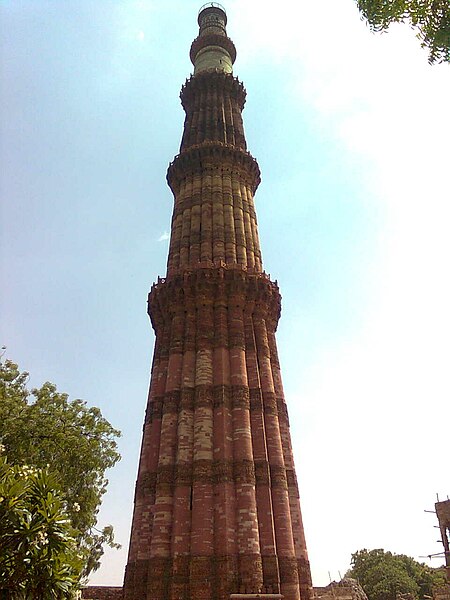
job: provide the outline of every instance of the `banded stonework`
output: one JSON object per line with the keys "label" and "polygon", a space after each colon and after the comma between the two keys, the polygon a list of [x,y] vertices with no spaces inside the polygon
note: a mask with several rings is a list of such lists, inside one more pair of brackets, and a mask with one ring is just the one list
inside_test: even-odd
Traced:
{"label": "banded stonework", "polygon": [[216,3],[207,5],[199,13],[200,33],[190,49],[195,71],[182,88],[181,99],[186,115],[180,151],[168,168],[167,180],[174,196],[167,274],[153,285],[148,298],[148,310],[156,337],[151,379],[136,489],[131,539],[124,585],[124,600],[228,600],[232,594],[245,595],[265,594],[290,600],[311,600],[312,587],[290,439],[288,414],[282,387],[275,335],[280,313],[280,295],[277,284],[263,271],[254,200],[260,177],[259,165],[247,150],[242,118],[246,91],[231,72],[237,51],[226,33],[226,14]]}

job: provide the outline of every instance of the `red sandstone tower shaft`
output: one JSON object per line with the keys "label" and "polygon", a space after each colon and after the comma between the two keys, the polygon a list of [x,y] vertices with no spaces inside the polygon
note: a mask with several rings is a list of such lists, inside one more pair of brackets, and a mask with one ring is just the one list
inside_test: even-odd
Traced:
{"label": "red sandstone tower shaft", "polygon": [[202,7],[198,20],[200,31],[189,52],[195,72],[182,88],[181,99],[186,115],[180,151],[168,168],[167,180],[174,195],[174,203],[167,275],[153,286],[149,296],[149,313],[156,336],[153,365],[136,489],[134,514],[124,588],[124,600],[228,600],[231,593],[282,593],[286,600],[311,600],[311,580],[291,447],[287,411],[283,393],[275,337],[280,311],[279,289],[263,271],[253,197],[261,178],[256,160],[247,152],[241,113],[245,100],[245,88],[231,73],[237,50],[226,34],[226,12],[214,2]]}

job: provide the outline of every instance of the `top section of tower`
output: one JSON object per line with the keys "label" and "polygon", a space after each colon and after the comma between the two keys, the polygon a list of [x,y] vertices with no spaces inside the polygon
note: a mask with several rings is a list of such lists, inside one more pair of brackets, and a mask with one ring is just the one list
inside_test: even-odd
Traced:
{"label": "top section of tower", "polygon": [[[208,22],[210,25],[212,18],[215,22],[216,21],[215,17],[218,16],[221,23],[220,27],[224,30],[227,23],[227,19],[226,12],[224,7],[218,3],[210,2],[205,4],[199,9],[198,18],[198,23],[200,27],[200,31],[204,27],[208,26]],[[214,19],[213,19],[212,15],[214,15]]]}
{"label": "top section of tower", "polygon": [[194,65],[194,75],[209,70],[231,73],[236,56],[236,50],[234,44],[227,35],[226,30],[227,19],[225,10],[219,3],[211,2],[201,7],[198,17],[199,30],[199,34],[191,46],[190,55],[191,60]]}

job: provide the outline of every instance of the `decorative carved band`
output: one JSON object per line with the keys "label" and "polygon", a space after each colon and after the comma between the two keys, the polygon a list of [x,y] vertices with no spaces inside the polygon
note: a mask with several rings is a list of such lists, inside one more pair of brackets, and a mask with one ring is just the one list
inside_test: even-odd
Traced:
{"label": "decorative carved band", "polygon": [[304,586],[310,588],[310,592],[309,596],[311,597],[312,587],[312,582],[310,566],[309,559],[300,557],[297,561],[298,571],[298,575],[299,581],[301,586]]}
{"label": "decorative carved band", "polygon": [[172,390],[165,393],[162,410],[162,414],[176,414],[179,412],[180,398],[180,390]]}
{"label": "decorative carved band", "polygon": [[263,584],[263,574],[262,559],[260,554],[242,554],[239,558],[240,567],[239,569],[241,590],[255,593],[261,592]]}
{"label": "decorative carved band", "polygon": [[193,411],[194,409],[195,388],[182,388],[181,393],[180,406],[180,410],[184,410]]}
{"label": "decorative carved band", "polygon": [[263,390],[262,395],[263,393],[263,398],[264,412],[267,414],[272,414],[276,415],[277,413],[277,404],[275,394],[272,392],[268,392]]}
{"label": "decorative carved band", "polygon": [[161,419],[162,415],[164,396],[153,396],[150,400],[147,409],[145,419],[145,424],[151,423],[153,420],[158,418]]}
{"label": "decorative carved band", "polygon": [[272,488],[280,488],[287,489],[287,482],[286,471],[283,465],[270,465],[270,469],[271,485]]}
{"label": "decorative carved band", "polygon": [[286,475],[288,488],[294,488],[298,496],[298,485],[295,471],[292,469],[286,469]]}
{"label": "decorative carved band", "polygon": [[193,479],[193,463],[177,463],[175,467],[175,484],[181,486],[191,486]]}
{"label": "decorative carved band", "polygon": [[[303,559],[298,560],[293,557],[262,556],[258,554],[224,555],[213,556],[178,554],[172,557],[152,557],[146,560],[127,563],[125,579],[125,599],[146,597],[147,591],[151,591],[152,598],[166,598],[169,586],[182,588],[190,583],[194,586],[214,583],[229,593],[269,593],[276,594],[280,592],[280,583],[298,584],[299,580],[302,591],[311,591],[309,563]],[[305,600],[310,600],[310,594]],[[136,595],[138,591],[143,595]]]}
{"label": "decorative carved band", "polygon": [[139,475],[136,484],[135,498],[137,499],[149,496],[154,496],[156,489],[156,484],[157,474],[154,472],[147,472]]}
{"label": "decorative carved band", "polygon": [[242,110],[245,104],[246,92],[242,83],[232,75],[224,72],[219,71],[217,72],[203,72],[189,78],[182,87],[180,97],[183,108],[187,111],[195,98],[199,93],[209,90],[216,90],[228,95],[237,101],[239,109]]}
{"label": "decorative carved band", "polygon": [[262,395],[261,388],[253,388],[251,389],[250,390],[250,410],[253,411],[257,412],[263,410],[263,400]]}
{"label": "decorative carved band", "polygon": [[192,556],[190,559],[190,577],[192,581],[200,581],[211,580],[212,566],[213,556]]}
{"label": "decorative carved band", "polygon": [[175,465],[171,464],[167,465],[159,465],[157,473],[157,487],[162,486],[173,486],[175,477],[174,478],[175,472]]}
{"label": "decorative carved band", "polygon": [[213,393],[214,409],[224,408],[228,410],[232,410],[232,397],[231,390],[230,386],[222,385],[218,385],[213,387]]}
{"label": "decorative carved band", "polygon": [[[228,587],[230,591],[279,593],[280,589],[280,582],[298,584],[299,580],[302,590],[311,591],[311,581],[309,563],[303,559],[298,560],[289,557],[263,556],[256,554],[202,556],[178,555],[171,557],[152,557],[147,560],[140,560],[128,563],[125,576],[127,593],[134,588],[135,592],[144,590],[147,584],[153,592],[164,592],[170,580],[171,585],[185,585],[191,582],[195,585],[196,583],[216,581],[218,585]],[[129,598],[136,597],[130,594]],[[309,595],[306,600],[311,600]]]}
{"label": "decorative carved band", "polygon": [[172,568],[172,559],[169,557],[165,557],[153,556],[148,561],[148,579],[153,583],[156,581],[161,581],[167,579],[170,575]]}
{"label": "decorative carved band", "polygon": [[231,389],[233,409],[237,409],[250,410],[250,401],[249,388],[245,386],[232,386]]}
{"label": "decorative carved band", "polygon": [[276,555],[262,555],[262,561],[264,582],[265,586],[272,586],[273,593],[279,593],[280,589],[279,587],[280,581],[278,563],[278,559]]}
{"label": "decorative carved band", "polygon": [[297,559],[294,557],[284,557],[280,556],[278,557],[280,576],[280,581],[283,583],[291,583],[298,584],[298,574]]}
{"label": "decorative carved band", "polygon": [[268,461],[255,461],[255,472],[256,484],[270,485],[270,470]]}
{"label": "decorative carved band", "polygon": [[263,392],[260,387],[250,389],[245,386],[209,385],[201,385],[194,388],[184,388],[167,392],[164,396],[156,396],[152,397],[146,411],[145,424],[151,424],[155,418],[160,418],[165,414],[176,414],[183,410],[193,411],[198,407],[204,407],[218,409],[223,407],[229,410],[233,408],[241,408],[257,412],[264,412],[268,414],[278,414],[280,421],[289,426],[286,403],[281,399],[276,400],[274,394],[269,392]]}
{"label": "decorative carved band", "polygon": [[126,566],[124,584],[124,600],[133,600],[146,597],[147,589],[148,560],[138,560],[135,562],[131,562]]}
{"label": "decorative carved band", "polygon": [[200,385],[195,387],[194,405],[195,409],[200,408],[213,408],[213,385]]}
{"label": "decorative carved band", "polygon": [[193,411],[197,408],[212,408],[216,409],[225,408],[229,410],[236,408],[269,414],[278,414],[280,420],[289,425],[287,418],[287,410],[284,400],[276,401],[273,393],[262,391],[260,387],[250,389],[245,386],[209,385],[200,385],[193,388],[184,388],[167,392],[164,396],[156,396],[152,397],[146,411],[145,424],[151,424],[156,418],[161,419],[164,414],[178,414],[182,410]]}
{"label": "decorative carved band", "polygon": [[205,459],[202,459],[194,461],[193,466],[193,482],[209,483],[213,483],[213,461]]}
{"label": "decorative carved band", "polygon": [[234,482],[234,474],[233,461],[227,460],[218,460],[213,462],[213,482],[216,484]]}
{"label": "decorative carved band", "polygon": [[189,572],[190,562],[191,558],[190,555],[176,555],[173,557],[172,582],[176,584],[187,584],[189,580]]}
{"label": "decorative carved band", "polygon": [[239,461],[234,461],[234,479],[237,484],[242,483],[255,484],[255,466],[253,461],[247,460],[243,460]]}
{"label": "decorative carved band", "polygon": [[277,397],[276,401],[277,403],[277,408],[278,416],[280,420],[281,421],[289,427],[289,422],[287,406],[285,401],[283,397]]}
{"label": "decorative carved band", "polygon": [[217,142],[203,142],[202,144],[192,146],[187,149],[175,157],[172,163],[170,163],[167,173],[167,181],[169,186],[176,196],[180,183],[189,174],[204,173],[208,166],[223,170],[227,164],[232,168],[236,168],[252,187],[252,191],[254,194],[260,182],[260,171],[256,159],[252,157],[250,153],[230,145]]}
{"label": "decorative carved band", "polygon": [[155,493],[156,487],[177,485],[182,486],[190,486],[196,482],[219,484],[232,482],[270,485],[274,488],[278,487],[287,488],[287,476],[292,480],[292,470],[286,472],[282,466],[272,466],[266,461],[236,460],[215,460],[201,459],[188,463],[178,463],[174,465],[163,465],[159,467],[157,472],[145,473],[139,477],[136,486],[136,493],[137,497],[147,496]]}
{"label": "decorative carved band", "polygon": [[[239,571],[238,564],[238,555],[215,555],[214,562],[217,586],[218,598],[225,598],[228,600],[230,593],[234,590],[238,589],[238,575]],[[220,591],[224,592],[222,596],[220,595]]]}

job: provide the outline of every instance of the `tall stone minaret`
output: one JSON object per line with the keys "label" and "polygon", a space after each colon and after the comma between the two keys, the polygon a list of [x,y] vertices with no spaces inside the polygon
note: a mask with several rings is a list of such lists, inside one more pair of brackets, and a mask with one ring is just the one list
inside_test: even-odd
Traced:
{"label": "tall stone minaret", "polygon": [[275,336],[280,310],[280,291],[263,270],[253,196],[261,179],[257,161],[247,152],[241,113],[245,100],[245,89],[232,72],[237,50],[226,33],[226,11],[215,2],[201,8],[198,18],[200,30],[189,51],[195,71],[182,88],[181,101],[186,115],[180,151],[168,168],[167,180],[175,198],[166,278],[159,278],[149,294],[148,310],[156,336],[151,380],[137,481],[130,546],[124,586],[124,600],[229,600],[231,594],[282,594],[286,600],[311,600],[311,580],[292,453],[287,410],[283,393]]}

